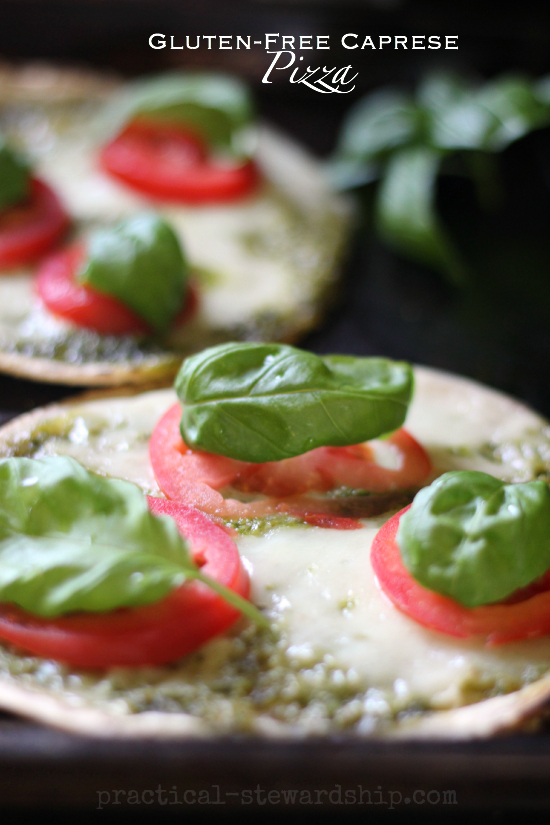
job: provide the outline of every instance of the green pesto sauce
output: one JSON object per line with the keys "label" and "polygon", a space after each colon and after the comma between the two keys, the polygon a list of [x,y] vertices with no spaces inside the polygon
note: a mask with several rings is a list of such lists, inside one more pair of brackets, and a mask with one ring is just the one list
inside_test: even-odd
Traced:
{"label": "green pesto sauce", "polygon": [[274,514],[261,517],[249,518],[229,519],[225,521],[226,526],[235,530],[241,535],[251,535],[260,536],[264,535],[271,530],[281,527],[287,528],[296,527],[308,528],[309,525],[301,519],[287,514]]}
{"label": "green pesto sauce", "polygon": [[[214,732],[253,732],[257,716],[267,716],[275,721],[320,733],[343,731],[354,733],[371,733],[403,720],[432,710],[427,700],[419,697],[404,702],[393,692],[362,684],[352,671],[344,672],[330,656],[312,655],[308,661],[292,659],[284,633],[267,632],[248,626],[237,635],[215,641],[181,661],[168,666],[126,669],[118,668],[102,672],[75,670],[52,661],[19,653],[11,646],[0,646],[0,674],[16,684],[46,691],[72,702],[76,700],[103,710],[133,714],[148,711],[161,711],[167,713],[185,713],[200,719]],[[480,678],[465,685],[464,696],[467,704],[515,690],[543,674],[533,667],[520,681]],[[208,665],[208,660],[215,662],[215,668]]]}
{"label": "green pesto sauce", "polygon": [[40,337],[4,335],[0,342],[0,348],[7,353],[15,353],[28,357],[51,359],[75,365],[102,362],[113,364],[123,364],[129,362],[138,365],[153,359],[157,360],[172,356],[155,341],[129,336],[100,335],[90,330],[74,328],[56,332],[55,336]]}
{"label": "green pesto sauce", "polygon": [[496,466],[511,465],[517,469],[517,477],[513,477],[511,481],[536,480],[543,480],[550,483],[550,433],[549,429],[526,431],[521,441],[485,442],[474,448],[469,446],[455,446],[447,448],[444,452],[452,458],[467,461],[479,459]]}

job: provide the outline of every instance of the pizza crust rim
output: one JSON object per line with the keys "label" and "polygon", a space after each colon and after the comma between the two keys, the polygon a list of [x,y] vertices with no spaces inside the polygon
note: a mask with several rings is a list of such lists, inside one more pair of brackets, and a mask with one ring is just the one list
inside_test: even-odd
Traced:
{"label": "pizza crust rim", "polygon": [[[143,386],[152,381],[169,383],[175,376],[182,361],[191,352],[182,354],[168,348],[157,356],[144,356],[142,363],[100,361],[84,364],[74,364],[47,358],[0,350],[0,374],[47,383],[58,383],[70,386],[113,387],[128,385]],[[91,67],[75,65],[65,67],[44,61],[33,61],[18,66],[0,61],[0,107],[16,103],[31,103],[36,102],[67,103],[84,99],[104,100],[124,82],[124,78]],[[316,280],[308,297],[307,305],[297,302],[288,315],[277,317],[281,332],[275,339],[283,343],[293,343],[318,326],[333,304],[345,254],[345,249],[352,225],[352,203],[335,191],[330,193],[338,209],[346,218],[331,269]],[[311,152],[293,137],[268,125],[267,130],[275,141],[279,140],[283,150],[287,144],[306,155],[309,160],[318,161]],[[251,315],[247,322],[253,322],[261,316]],[[230,340],[229,331],[223,340]]]}
{"label": "pizza crust rim", "polygon": [[[200,720],[187,714],[150,711],[134,714],[118,714],[91,707],[78,707],[63,698],[39,689],[22,687],[0,678],[0,709],[70,732],[96,738],[134,739],[138,738],[177,739],[215,739],[219,734],[207,730]],[[350,734],[349,741],[433,740],[448,740],[452,741],[482,739],[519,730],[534,731],[542,720],[550,702],[550,672],[516,691],[448,710],[434,711],[402,720],[392,729],[366,736]],[[18,416],[0,428],[0,445],[22,439],[42,420],[46,420],[70,407],[91,401],[132,396],[159,388],[158,384],[152,383],[145,387],[120,387],[114,390],[91,390]],[[284,739],[304,738],[304,732],[294,729],[289,725],[261,719],[250,736]],[[444,379],[483,388],[513,403],[519,411],[529,409],[521,402],[473,380],[434,369],[415,366],[415,370]]]}

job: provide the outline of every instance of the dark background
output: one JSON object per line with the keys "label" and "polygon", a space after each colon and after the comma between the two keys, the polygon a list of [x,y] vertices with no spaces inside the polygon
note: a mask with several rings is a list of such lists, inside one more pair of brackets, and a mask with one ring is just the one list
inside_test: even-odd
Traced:
{"label": "dark background", "polygon": [[[497,3],[359,2],[180,2],[165,0],[81,0],[72,2],[0,1],[0,57],[11,62],[42,60],[114,70],[127,76],[184,65],[231,69],[251,81],[260,111],[323,156],[332,150],[344,112],[360,95],[383,84],[397,83],[411,88],[426,71],[451,68],[484,79],[504,71],[521,70],[536,77],[550,72],[550,12],[541,4],[522,3],[505,12]],[[507,149],[502,166],[509,197],[497,215],[479,215],[467,183],[450,179],[440,186],[439,203],[450,231],[465,249],[479,244],[484,256],[477,280],[462,292],[449,287],[438,274],[406,262],[358,231],[343,276],[342,296],[323,322],[302,344],[319,352],[377,353],[460,372],[512,393],[550,416],[550,299],[545,258],[550,268],[550,137],[546,129]],[[460,811],[440,810],[446,821],[509,822],[522,810],[531,809],[532,821],[541,821],[549,805],[550,738],[547,734],[481,743],[408,746],[370,743],[249,744],[245,741],[207,744],[110,744],[90,742],[7,719],[0,720],[0,802],[12,809],[21,806],[56,809],[66,806],[94,807],[97,787],[146,788],[161,780],[164,786],[198,787],[219,781],[229,787],[247,787],[252,780],[274,787],[306,786],[331,787],[337,781],[402,789],[413,787],[458,788]],[[174,35],[179,43],[186,34],[242,34],[259,40],[266,32],[330,35],[335,46],[346,31],[362,34],[458,34],[459,51],[351,51],[309,52],[312,65],[330,58],[331,65],[352,64],[359,76],[354,94],[322,95],[288,82],[286,72],[271,85],[260,84],[270,59],[263,51],[152,51],[147,40],[154,31]],[[0,378],[0,413],[3,419],[72,392],[69,388]],[[388,814],[392,821],[439,821],[435,810]],[[228,812],[178,810],[170,818],[225,819]],[[378,822],[385,813],[367,808],[354,814]],[[264,810],[264,819],[269,820],[289,812]],[[316,810],[317,817],[327,822],[328,812]],[[134,811],[138,822],[146,812]]]}

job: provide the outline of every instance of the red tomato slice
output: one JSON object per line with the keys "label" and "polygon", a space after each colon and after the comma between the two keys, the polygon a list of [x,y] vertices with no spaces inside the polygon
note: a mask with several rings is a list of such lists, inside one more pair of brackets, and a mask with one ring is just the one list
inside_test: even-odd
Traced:
{"label": "red tomato slice", "polygon": [[105,171],[133,188],[154,198],[190,204],[212,203],[229,201],[248,195],[258,184],[258,173],[252,160],[239,164],[214,159],[208,155],[205,145],[201,138],[189,131],[176,126],[141,120],[136,120],[129,124],[122,132],[103,148],[99,161]]}
{"label": "red tomato slice", "polygon": [[70,221],[59,200],[51,188],[38,179],[31,179],[31,194],[26,202],[9,207],[0,212],[0,269],[7,269],[31,262],[50,250],[68,229]]}
{"label": "red tomato slice", "polygon": [[[50,312],[79,326],[90,329],[104,335],[142,335],[151,334],[151,329],[147,323],[114,297],[99,292],[75,281],[75,275],[83,262],[85,253],[82,245],[74,245],[48,258],[41,267],[37,275],[36,286],[39,295]],[[197,311],[198,301],[196,290],[190,285],[186,302],[183,309],[175,323],[178,325],[186,322]]]}
{"label": "red tomato slice", "polygon": [[[50,619],[33,616],[16,606],[0,605],[0,638],[34,654],[86,668],[100,668],[114,666],[160,665],[185,656],[231,626],[241,614],[206,585],[196,581],[186,583],[159,602],[139,608],[126,608],[105,614],[81,613]],[[195,560],[204,574],[247,598],[250,586],[248,576],[243,566],[236,546],[226,532],[196,510],[174,502],[148,497],[149,506],[153,513],[168,515],[175,519],[180,530],[188,540]]]}
{"label": "red tomato slice", "polygon": [[415,580],[403,564],[396,536],[400,518],[410,508],[405,508],[389,520],[376,535],[371,549],[371,564],[381,588],[399,610],[427,628],[459,638],[479,637],[489,646],[550,634],[550,578],[549,573],[537,583],[521,590],[505,601],[473,608],[468,608],[449,598],[424,587]]}
{"label": "red tomato slice", "polygon": [[[405,430],[399,430],[388,439],[388,443],[397,453],[401,465],[395,469],[383,468],[375,462],[372,449],[366,444],[343,448],[321,447],[295,458],[261,464],[250,463],[189,449],[180,436],[181,407],[176,403],[158,422],[150,440],[150,459],[154,473],[161,489],[168,498],[184,502],[211,514],[224,517],[253,517],[275,512],[287,512],[308,518],[320,526],[335,526],[321,519],[315,522],[315,517],[321,514],[333,514],[338,501],[304,495],[309,492],[324,492],[342,485],[379,492],[420,485],[431,471],[431,461],[423,449]],[[230,485],[245,492],[254,492],[266,495],[266,499],[245,503],[232,499],[225,499],[219,491]]]}

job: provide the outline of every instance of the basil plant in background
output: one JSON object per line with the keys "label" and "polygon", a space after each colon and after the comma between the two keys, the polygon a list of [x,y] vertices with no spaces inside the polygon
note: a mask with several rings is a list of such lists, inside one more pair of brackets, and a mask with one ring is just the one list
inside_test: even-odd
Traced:
{"label": "basil plant in background", "polygon": [[499,188],[494,156],[533,131],[550,124],[550,77],[535,82],[519,75],[502,76],[480,85],[475,85],[457,76],[437,73],[421,82],[414,94],[392,89],[379,90],[358,101],[349,112],[343,124],[336,149],[328,165],[328,172],[334,186],[346,190],[374,183],[373,219],[376,231],[383,241],[410,259],[439,271],[457,285],[467,283],[469,267],[438,212],[436,196],[439,176],[447,174],[465,176],[473,181],[478,202],[483,208],[490,208],[498,200]]}

